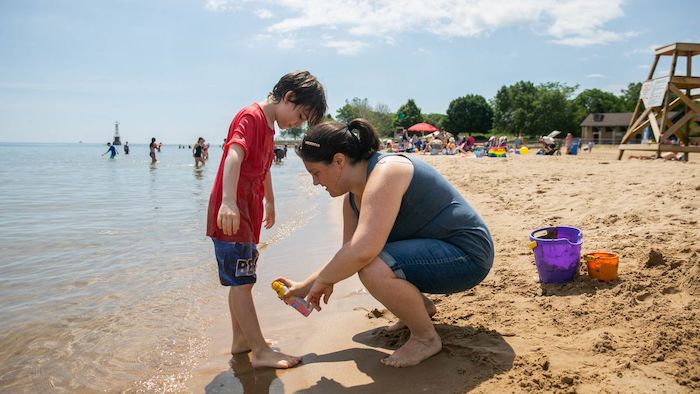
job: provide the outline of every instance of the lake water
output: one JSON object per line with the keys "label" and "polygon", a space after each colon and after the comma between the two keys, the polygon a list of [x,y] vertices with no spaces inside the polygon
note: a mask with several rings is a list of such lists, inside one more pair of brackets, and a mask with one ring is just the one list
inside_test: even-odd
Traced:
{"label": "lake water", "polygon": [[[211,242],[205,235],[208,196],[221,156],[221,148],[211,146],[209,163],[202,169],[194,169],[190,150],[165,145],[156,165],[150,165],[147,145],[131,145],[131,155],[120,154],[113,160],[100,156],[106,149],[105,145],[79,144],[0,144],[0,385],[2,392],[149,391],[181,391],[194,365],[204,356],[207,339],[205,333],[212,320],[211,299],[222,299]],[[321,212],[327,212],[330,200],[322,189],[315,186],[292,150],[282,165],[273,165],[272,172],[276,201],[277,224],[269,231],[263,230],[261,243],[273,247],[310,223]],[[266,279],[281,271],[281,257],[268,263]]]}

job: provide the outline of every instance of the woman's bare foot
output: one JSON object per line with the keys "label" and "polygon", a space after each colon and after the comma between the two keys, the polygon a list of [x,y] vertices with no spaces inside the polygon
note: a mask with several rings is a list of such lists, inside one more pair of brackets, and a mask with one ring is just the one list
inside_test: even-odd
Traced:
{"label": "woman's bare foot", "polygon": [[[241,353],[246,353],[250,351],[251,349],[246,340],[243,339],[239,340],[234,339],[231,349],[231,354],[233,355]],[[269,339],[265,339],[266,344],[271,347],[275,344],[273,341]]]}
{"label": "woman's bare foot", "polygon": [[285,353],[276,352],[268,348],[269,349],[256,353],[252,353],[251,363],[254,368],[268,367],[281,369],[292,368],[301,362],[301,358],[284,354]]}
{"label": "woman's bare foot", "polygon": [[406,343],[391,355],[381,360],[384,365],[400,368],[416,365],[428,358],[436,354],[442,349],[442,345],[440,337],[435,333],[435,336],[425,340],[421,339],[417,339],[412,336]]}
{"label": "woman's bare foot", "polygon": [[[437,310],[433,302],[429,299],[423,295],[423,299],[426,310],[428,314],[431,318],[436,314]],[[384,330],[387,332],[392,332],[400,330],[406,327],[405,323],[399,320],[392,325],[385,328]]]}

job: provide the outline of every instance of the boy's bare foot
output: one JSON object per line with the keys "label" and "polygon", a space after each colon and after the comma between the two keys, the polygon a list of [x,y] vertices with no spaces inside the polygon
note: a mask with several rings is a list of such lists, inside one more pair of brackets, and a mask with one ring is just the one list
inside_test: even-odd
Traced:
{"label": "boy's bare foot", "polygon": [[442,345],[440,337],[437,334],[433,337],[426,340],[422,340],[416,339],[412,336],[406,343],[391,355],[381,360],[384,365],[386,365],[399,368],[413,366],[436,354],[442,349]]}
{"label": "boy's bare foot", "polygon": [[[432,318],[436,314],[437,310],[433,302],[424,296],[424,302],[428,315]],[[385,328],[384,330],[387,332],[392,332],[400,330],[406,327],[405,323],[399,320],[392,325]]]}
{"label": "boy's bare foot", "polygon": [[280,352],[276,352],[268,348],[267,350],[252,354],[251,363],[254,368],[268,367],[281,369],[292,368],[301,362],[301,358],[284,354]]}
{"label": "boy's bare foot", "polygon": [[[247,341],[243,340],[238,341],[234,339],[231,349],[231,354],[233,355],[241,353],[245,353],[249,352],[252,348],[248,345]],[[275,344],[273,341],[269,339],[265,339],[266,344],[271,347]]]}

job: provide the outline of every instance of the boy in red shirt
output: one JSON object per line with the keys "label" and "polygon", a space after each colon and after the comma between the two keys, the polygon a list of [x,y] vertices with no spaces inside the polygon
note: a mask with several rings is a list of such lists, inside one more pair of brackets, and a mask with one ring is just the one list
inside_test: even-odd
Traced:
{"label": "boy in red shirt", "polygon": [[219,277],[222,285],[230,286],[229,301],[233,333],[232,354],[252,351],[251,364],[256,367],[290,368],[301,362],[300,358],[273,351],[266,342],[261,332],[252,297],[252,288],[256,280],[255,272],[258,256],[256,245],[259,241],[261,227],[263,220],[267,229],[271,228],[275,221],[274,197],[270,172],[274,147],[274,122],[283,129],[300,127],[305,120],[314,125],[321,120],[327,108],[324,90],[320,82],[307,71],[298,71],[284,75],[275,86],[264,101],[243,108],[235,117],[230,126],[223,154],[210,196],[207,221],[207,235],[212,238],[219,269]]}

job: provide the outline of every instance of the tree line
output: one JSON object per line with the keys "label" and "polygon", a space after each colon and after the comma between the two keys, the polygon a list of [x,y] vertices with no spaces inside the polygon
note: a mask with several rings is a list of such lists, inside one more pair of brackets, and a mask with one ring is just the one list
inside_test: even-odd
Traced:
{"label": "tree line", "polygon": [[[336,119],[342,122],[348,122],[355,118],[363,118],[372,123],[383,136],[393,136],[397,127],[407,128],[417,123],[426,122],[456,135],[477,134],[503,134],[533,137],[546,134],[553,130],[559,130],[579,135],[581,122],[590,113],[619,112],[633,112],[641,90],[641,83],[631,83],[617,95],[597,89],[586,89],[574,97],[574,93],[578,90],[578,85],[572,86],[556,82],[550,82],[536,85],[529,81],[521,81],[512,85],[501,87],[494,98],[488,102],[482,95],[470,94],[456,98],[450,102],[445,114],[435,113],[423,114],[412,97],[393,113],[386,104],[370,104],[367,98],[355,98],[345,101],[345,105],[337,110]],[[284,134],[297,139],[304,131],[300,129],[291,129]],[[330,113],[326,118],[332,120]]]}

